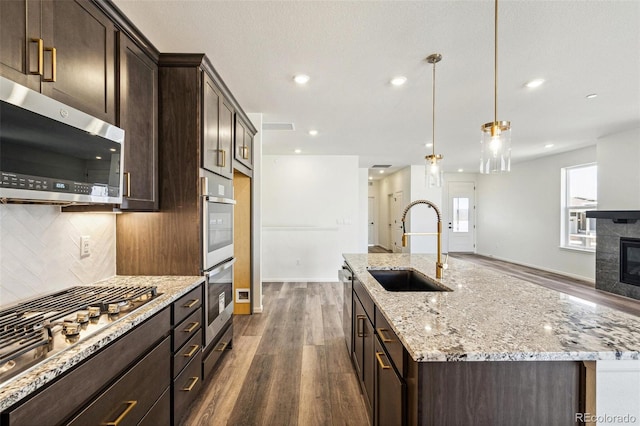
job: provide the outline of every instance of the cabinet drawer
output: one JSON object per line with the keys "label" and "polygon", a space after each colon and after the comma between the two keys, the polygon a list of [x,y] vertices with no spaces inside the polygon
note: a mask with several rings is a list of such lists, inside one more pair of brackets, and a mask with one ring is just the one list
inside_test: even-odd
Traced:
{"label": "cabinet drawer", "polygon": [[198,309],[173,329],[173,345],[172,352],[174,353],[188,340],[192,337],[200,330],[202,322],[202,309]]}
{"label": "cabinet drawer", "polygon": [[202,297],[202,286],[200,285],[173,303],[173,315],[172,324],[175,325],[180,323],[188,316],[192,314],[196,310],[201,307],[203,298]]}
{"label": "cabinet drawer", "polygon": [[202,354],[200,351],[190,362],[180,375],[175,379],[173,384],[174,400],[174,418],[173,424],[180,424],[180,421],[189,407],[191,403],[198,395],[202,386],[202,364]]}
{"label": "cabinet drawer", "polygon": [[214,348],[207,354],[203,364],[204,376],[207,377],[212,371],[220,359],[226,349],[230,349],[233,336],[233,324],[231,324],[217,342],[213,342]]}
{"label": "cabinet drawer", "polygon": [[160,397],[138,425],[141,426],[161,426],[170,425],[171,421],[171,398],[170,385],[165,390],[161,397]]}
{"label": "cabinet drawer", "polygon": [[68,424],[73,426],[91,424],[106,424],[135,425],[143,418],[162,394],[163,390],[167,388],[170,383],[170,338],[166,339],[154,349],[104,392]]}
{"label": "cabinet drawer", "polygon": [[382,313],[381,313],[376,306],[375,325],[376,333],[390,357],[398,372],[402,375],[404,375],[405,361],[406,352],[401,342]]}
{"label": "cabinet drawer", "polygon": [[362,283],[355,277],[353,284],[354,291],[361,302],[366,313],[372,323],[375,323],[374,318],[374,304],[369,294]]}
{"label": "cabinet drawer", "polygon": [[195,335],[182,347],[177,351],[173,357],[173,379],[177,376],[189,362],[193,358],[202,351],[202,331],[199,329]]}
{"label": "cabinet drawer", "polygon": [[3,414],[2,423],[11,424],[57,424],[62,422],[88,401],[107,384],[120,375],[125,368],[136,360],[163,337],[168,335],[168,331],[170,327],[170,309],[165,309],[135,328],[71,371],[67,373],[42,391],[22,403],[14,409],[10,409]]}

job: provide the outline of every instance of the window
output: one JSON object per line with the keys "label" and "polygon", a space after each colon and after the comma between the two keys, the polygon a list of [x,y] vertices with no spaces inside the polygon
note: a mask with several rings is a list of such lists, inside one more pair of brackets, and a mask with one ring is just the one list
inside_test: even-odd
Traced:
{"label": "window", "polygon": [[588,164],[562,169],[563,193],[563,219],[562,246],[566,248],[573,248],[583,250],[594,251],[596,246],[596,220],[586,217],[586,211],[597,209],[597,164]]}

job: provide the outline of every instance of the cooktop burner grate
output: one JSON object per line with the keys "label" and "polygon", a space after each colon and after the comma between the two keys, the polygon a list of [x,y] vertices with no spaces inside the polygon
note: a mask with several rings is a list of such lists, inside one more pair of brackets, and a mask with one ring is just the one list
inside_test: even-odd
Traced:
{"label": "cooktop burner grate", "polygon": [[[117,311],[127,312],[154,298],[157,294],[156,287],[122,286],[75,286],[60,292],[23,302],[13,306],[0,310],[0,370],[3,366],[12,365],[11,361],[32,350],[51,345],[53,338],[52,327],[71,320],[67,318],[80,311],[86,310],[90,307],[100,308],[101,314],[109,312],[109,305],[118,305]],[[51,349],[44,349],[45,352]]]}

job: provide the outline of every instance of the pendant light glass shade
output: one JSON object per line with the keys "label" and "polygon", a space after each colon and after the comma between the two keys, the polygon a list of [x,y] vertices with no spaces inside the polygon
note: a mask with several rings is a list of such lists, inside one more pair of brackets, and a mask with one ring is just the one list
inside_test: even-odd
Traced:
{"label": "pendant light glass shade", "polygon": [[435,154],[435,75],[435,66],[442,58],[442,54],[435,53],[430,55],[426,58],[427,62],[433,64],[432,93],[432,153],[426,156],[425,157],[425,165],[426,183],[428,187],[441,187],[443,183],[443,171],[439,161],[444,157],[439,154]]}
{"label": "pendant light glass shade", "polygon": [[481,148],[480,173],[486,174],[493,173],[501,173],[510,171],[511,152],[511,125],[509,121],[498,121],[497,116],[498,88],[498,0],[495,0],[494,21],[494,121],[485,124],[481,126]]}
{"label": "pendant light glass shade", "polygon": [[482,131],[481,150],[480,173],[486,174],[508,172],[510,171],[511,149],[511,133],[510,122],[506,121],[496,122],[492,122],[484,124],[481,129]]}

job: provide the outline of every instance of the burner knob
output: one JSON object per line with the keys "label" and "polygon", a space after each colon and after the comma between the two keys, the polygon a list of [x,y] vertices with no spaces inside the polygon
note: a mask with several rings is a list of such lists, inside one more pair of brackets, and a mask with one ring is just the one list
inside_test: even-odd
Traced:
{"label": "burner knob", "polygon": [[78,335],[80,331],[80,324],[76,322],[65,322],[62,324],[63,328],[62,333],[66,336],[71,336]]}
{"label": "burner knob", "polygon": [[108,313],[111,314],[117,314],[120,312],[120,308],[119,304],[115,303],[111,304],[108,304]]}
{"label": "burner knob", "polygon": [[76,317],[76,321],[81,324],[85,323],[89,321],[89,313],[86,311],[81,311],[77,313]]}
{"label": "burner knob", "polygon": [[89,309],[89,313],[88,314],[90,318],[95,318],[100,316],[101,311],[100,307],[91,306],[87,309]]}

